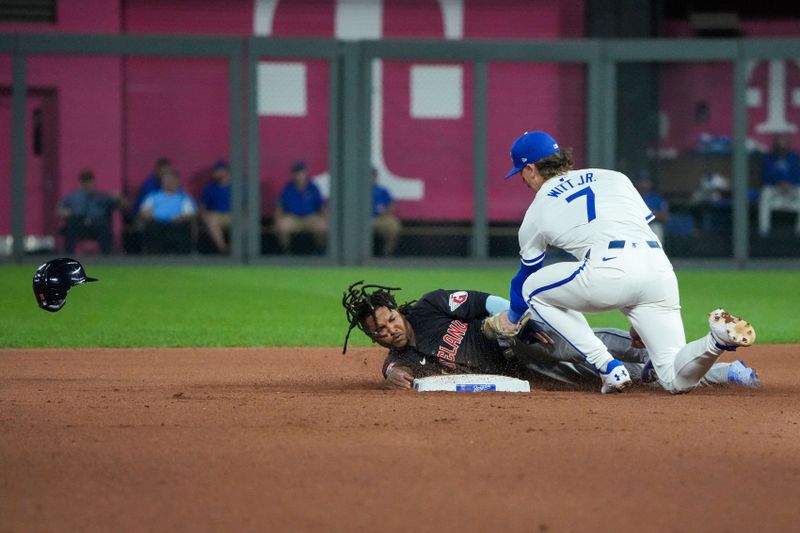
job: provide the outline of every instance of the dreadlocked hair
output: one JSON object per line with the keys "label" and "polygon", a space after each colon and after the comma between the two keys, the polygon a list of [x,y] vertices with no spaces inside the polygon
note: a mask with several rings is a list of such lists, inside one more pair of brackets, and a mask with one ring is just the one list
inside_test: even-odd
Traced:
{"label": "dreadlocked hair", "polygon": [[385,307],[391,310],[395,309],[403,313],[414,301],[398,305],[392,292],[403,289],[371,284],[365,285],[363,279],[350,285],[347,290],[343,293],[342,304],[345,309],[349,327],[345,340],[342,354],[346,353],[348,341],[352,331],[356,326],[362,331],[370,335],[364,328],[364,320],[370,315],[376,322],[375,309],[379,307]]}

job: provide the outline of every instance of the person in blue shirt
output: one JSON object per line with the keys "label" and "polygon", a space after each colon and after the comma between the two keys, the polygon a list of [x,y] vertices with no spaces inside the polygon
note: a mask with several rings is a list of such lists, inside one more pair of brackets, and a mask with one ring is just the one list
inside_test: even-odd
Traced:
{"label": "person in blue shirt", "polygon": [[295,233],[306,232],[312,234],[318,250],[323,250],[327,240],[327,229],[326,206],[320,190],[310,179],[307,165],[302,161],[297,161],[290,167],[291,179],[284,187],[279,197],[275,212],[275,230],[280,246],[284,252],[288,252],[291,238]]}
{"label": "person in blue shirt", "polygon": [[167,172],[161,176],[161,189],[151,193],[144,199],[139,215],[145,224],[143,243],[146,252],[153,253],[189,253],[191,250],[196,208],[194,200],[180,189],[178,177],[174,172]]}
{"label": "person in blue shirt", "polygon": [[219,160],[213,165],[212,178],[202,191],[199,203],[201,218],[211,239],[219,253],[228,254],[229,246],[225,236],[230,227],[231,221],[231,177],[229,165],[226,160]]}
{"label": "person in blue shirt", "polygon": [[759,202],[759,231],[761,236],[766,236],[770,233],[772,212],[776,210],[781,211],[791,211],[797,213],[795,228],[795,234],[800,236],[800,156],[790,148],[788,135],[777,135],[774,139],[772,150],[764,156],[762,163],[762,187]]}
{"label": "person in blue shirt", "polygon": [[402,228],[402,223],[395,213],[396,209],[396,203],[389,190],[377,182],[379,177],[377,169],[373,166],[372,171],[372,223],[373,231],[383,239],[383,255],[389,256],[393,254],[396,248]]}
{"label": "person in blue shirt", "polygon": [[135,220],[139,215],[144,200],[152,193],[161,189],[161,182],[163,174],[174,172],[174,169],[171,160],[165,157],[162,157],[157,160],[153,170],[140,185],[137,195],[131,207],[130,217]]}
{"label": "person in blue shirt", "polygon": [[98,244],[102,254],[111,254],[113,242],[112,231],[112,215],[114,210],[122,204],[121,199],[96,190],[94,172],[88,168],[79,173],[80,188],[67,194],[59,203],[57,214],[63,219],[63,226],[61,232],[64,236],[64,244],[65,252],[70,255],[74,253],[76,242],[81,239],[86,240],[95,240]]}

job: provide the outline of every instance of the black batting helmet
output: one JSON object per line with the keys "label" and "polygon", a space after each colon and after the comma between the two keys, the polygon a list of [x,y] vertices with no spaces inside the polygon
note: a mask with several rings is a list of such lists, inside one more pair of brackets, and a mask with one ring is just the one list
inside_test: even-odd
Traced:
{"label": "black batting helmet", "polygon": [[88,277],[82,264],[77,260],[70,258],[58,258],[45,263],[36,270],[33,277],[33,291],[38,304],[41,308],[51,312],[56,312],[64,306],[68,290],[73,286],[88,282],[99,281],[95,278]]}

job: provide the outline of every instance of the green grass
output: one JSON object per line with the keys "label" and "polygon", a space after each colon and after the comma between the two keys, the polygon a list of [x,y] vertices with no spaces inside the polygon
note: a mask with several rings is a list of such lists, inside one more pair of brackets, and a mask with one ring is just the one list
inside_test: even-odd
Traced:
{"label": "green grass", "polygon": [[[402,303],[435,288],[483,290],[506,297],[512,269],[422,269],[332,268],[97,266],[87,263],[87,272],[102,281],[71,289],[66,306],[56,314],[38,309],[31,291],[31,279],[35,266],[0,266],[0,292],[3,304],[0,308],[0,347],[145,347],[180,346],[340,346],[347,330],[340,298],[347,284],[360,279],[404,288],[398,298]],[[800,274],[788,271],[694,271],[679,273],[685,327],[690,340],[707,332],[705,313],[719,306],[746,317],[757,327],[759,343],[800,343],[800,315],[795,311],[800,297]],[[592,325],[628,328],[624,318],[617,312],[589,316]],[[370,344],[362,334],[353,334],[352,345],[363,346]]]}

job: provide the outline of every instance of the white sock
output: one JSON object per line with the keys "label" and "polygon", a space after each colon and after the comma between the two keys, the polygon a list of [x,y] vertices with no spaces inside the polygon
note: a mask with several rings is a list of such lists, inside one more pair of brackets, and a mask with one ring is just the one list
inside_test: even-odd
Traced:
{"label": "white sock", "polygon": [[674,386],[677,391],[687,391],[696,386],[709,370],[724,350],[719,347],[711,334],[686,344],[676,355],[674,363],[675,377]]}

